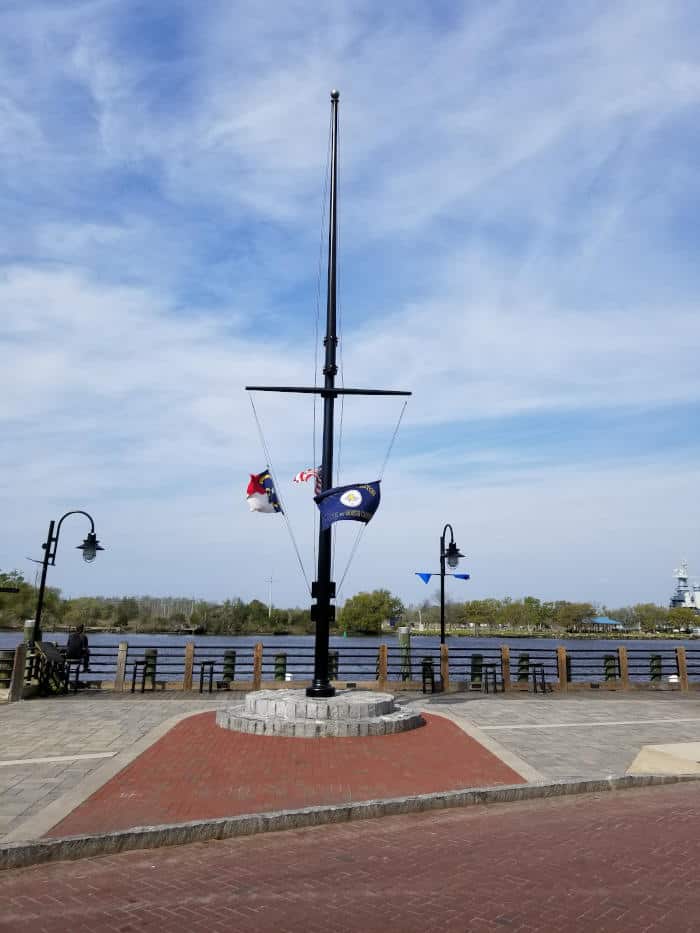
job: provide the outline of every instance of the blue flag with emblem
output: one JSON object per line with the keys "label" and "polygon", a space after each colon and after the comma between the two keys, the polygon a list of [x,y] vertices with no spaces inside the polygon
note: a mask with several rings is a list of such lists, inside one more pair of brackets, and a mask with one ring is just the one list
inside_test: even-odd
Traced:
{"label": "blue flag with emblem", "polygon": [[351,520],[368,523],[378,507],[380,500],[380,480],[371,483],[340,486],[328,490],[314,497],[319,508],[321,519],[321,528],[325,530],[333,523],[340,520]]}

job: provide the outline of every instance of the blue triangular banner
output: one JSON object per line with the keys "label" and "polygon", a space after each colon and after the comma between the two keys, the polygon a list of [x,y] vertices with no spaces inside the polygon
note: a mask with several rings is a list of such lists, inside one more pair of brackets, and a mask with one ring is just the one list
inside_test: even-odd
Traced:
{"label": "blue triangular banner", "polygon": [[416,572],[416,575],[420,577],[426,585],[427,584],[428,584],[430,579],[433,574],[429,573]]}
{"label": "blue triangular banner", "polygon": [[453,577],[466,580],[470,579],[470,575],[468,574],[460,574],[454,573],[456,574],[452,574]]}

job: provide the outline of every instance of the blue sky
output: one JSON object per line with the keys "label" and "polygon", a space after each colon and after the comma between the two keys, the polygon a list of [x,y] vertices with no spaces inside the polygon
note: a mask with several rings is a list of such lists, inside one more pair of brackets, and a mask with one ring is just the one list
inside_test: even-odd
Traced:
{"label": "blue sky", "polygon": [[[309,599],[282,519],[248,513],[244,497],[248,473],[266,465],[244,384],[312,383],[330,88],[341,90],[340,275],[343,374],[346,384],[413,389],[384,479],[382,507],[364,534],[340,596],[385,585],[409,603],[433,596],[412,571],[437,569],[439,532],[451,521],[473,578],[452,595],[587,599],[610,606],[670,597],[673,569],[682,557],[700,575],[698,470],[700,389],[697,150],[700,65],[696,48],[700,14],[693,3],[388,3],[281,4],[9,0],[0,11],[0,303],[4,315],[0,338],[0,567],[32,573],[49,520],[74,507],[91,512],[107,551],[88,568],[72,549],[86,533],[78,518],[66,521],[50,582],[69,594],[164,594],[265,599],[271,573],[276,604],[305,605]],[[315,513],[310,489],[292,487],[291,476],[313,463],[313,410],[307,398],[265,396],[255,400],[292,525],[311,580]],[[376,479],[402,404],[352,400],[344,408],[340,483]],[[357,529],[350,522],[337,530],[336,581],[342,577]]]}

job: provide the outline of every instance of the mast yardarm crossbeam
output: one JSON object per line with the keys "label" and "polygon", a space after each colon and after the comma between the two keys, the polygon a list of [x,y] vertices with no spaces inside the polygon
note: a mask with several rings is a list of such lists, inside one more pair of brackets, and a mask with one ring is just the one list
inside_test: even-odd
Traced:
{"label": "mast yardarm crossbeam", "polygon": [[300,387],[246,386],[246,391],[256,391],[286,393],[297,393],[318,394],[322,396],[331,396],[336,397],[340,395],[379,396],[409,396],[413,393],[409,391],[349,388],[334,388],[331,390],[321,387]]}

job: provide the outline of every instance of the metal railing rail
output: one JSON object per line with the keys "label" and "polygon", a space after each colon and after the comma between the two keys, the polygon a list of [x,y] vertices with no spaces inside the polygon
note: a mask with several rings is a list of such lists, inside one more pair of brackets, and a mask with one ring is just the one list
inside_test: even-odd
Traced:
{"label": "metal railing rail", "polygon": [[[426,660],[436,676],[448,673],[450,690],[478,689],[486,671],[513,690],[530,689],[533,674],[554,688],[580,688],[588,684],[623,689],[694,689],[700,688],[700,646],[582,648],[551,647],[518,649],[512,645],[483,647],[423,645],[421,638],[413,637],[409,646],[381,641],[374,644],[353,644],[351,640],[330,648],[332,679],[341,683],[371,683],[385,676],[394,689],[416,689],[421,685]],[[139,684],[145,663],[149,663],[149,682],[160,687],[196,689],[204,664],[207,676],[223,687],[226,681],[234,690],[238,681],[243,689],[287,679],[299,686],[313,677],[314,647],[282,641],[243,645],[235,641],[214,645],[191,642],[175,645],[151,642],[131,644],[126,637],[112,643],[90,646],[90,672],[79,671],[79,680],[97,682],[108,688],[117,680],[119,667],[125,690],[131,682],[136,664]],[[382,652],[386,653],[386,668],[379,669]],[[66,646],[52,642],[60,650]]]}

